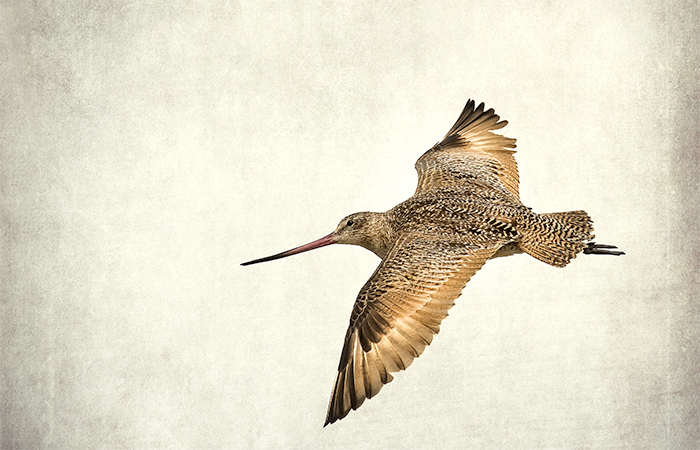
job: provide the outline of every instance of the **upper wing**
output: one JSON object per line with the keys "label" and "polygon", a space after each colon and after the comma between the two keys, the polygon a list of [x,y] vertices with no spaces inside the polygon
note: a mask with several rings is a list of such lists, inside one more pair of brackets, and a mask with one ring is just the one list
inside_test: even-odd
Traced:
{"label": "upper wing", "polygon": [[390,373],[405,369],[419,356],[439,330],[440,324],[469,279],[503,243],[495,242],[491,245],[477,245],[451,240],[436,240],[430,236],[413,235],[399,240],[392,248],[360,292],[354,305],[340,360],[337,377],[331,397],[325,424],[332,423],[346,416],[351,408],[356,409],[367,399],[377,394],[382,386],[394,379]]}
{"label": "upper wing", "polygon": [[487,185],[500,190],[506,190],[519,200],[519,180],[516,161],[513,156],[516,140],[490,132],[507,126],[507,120],[499,121],[500,117],[491,109],[485,111],[483,102],[475,110],[475,101],[469,100],[457,121],[443,139],[419,158],[415,165],[419,178],[416,193],[437,187],[448,185],[477,185],[481,187]]}

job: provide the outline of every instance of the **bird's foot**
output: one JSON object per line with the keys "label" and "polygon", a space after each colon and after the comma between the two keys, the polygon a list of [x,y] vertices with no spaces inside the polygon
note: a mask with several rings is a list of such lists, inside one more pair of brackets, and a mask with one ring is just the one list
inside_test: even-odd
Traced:
{"label": "bird's foot", "polygon": [[618,248],[616,246],[603,244],[597,244],[594,242],[589,242],[583,250],[584,254],[596,254],[613,255],[617,256],[626,254],[624,252],[617,250],[611,250]]}

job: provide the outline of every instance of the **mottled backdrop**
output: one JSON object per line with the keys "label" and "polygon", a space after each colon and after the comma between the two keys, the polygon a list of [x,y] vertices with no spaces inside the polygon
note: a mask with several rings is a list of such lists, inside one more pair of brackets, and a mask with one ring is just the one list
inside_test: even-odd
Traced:
{"label": "mottled backdrop", "polygon": [[[1,293],[1,445],[6,449],[215,448],[458,448],[481,449],[577,448],[688,449],[700,446],[698,180],[700,15],[697,2],[579,1],[184,2],[4,1],[0,7],[0,131],[2,188]],[[241,268],[240,262],[286,249],[329,233],[346,213],[365,210],[384,211],[413,194],[416,178],[412,163],[447,132],[469,97],[483,102],[510,121],[504,132],[517,138],[522,200],[539,212],[585,208],[595,220],[598,239],[626,250],[624,258],[579,257],[565,269],[555,269],[523,255],[489,262],[468,285],[430,349],[375,398],[337,424],[321,428],[354,297],[379,260],[362,248],[337,246],[262,265]]]}

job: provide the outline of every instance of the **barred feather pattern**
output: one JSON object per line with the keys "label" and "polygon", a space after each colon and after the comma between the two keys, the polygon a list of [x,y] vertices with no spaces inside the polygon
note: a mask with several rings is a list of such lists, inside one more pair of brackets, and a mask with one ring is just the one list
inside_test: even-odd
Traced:
{"label": "barred feather pattern", "polygon": [[336,379],[326,418],[326,425],[346,416],[351,409],[356,409],[362,405],[365,399],[374,397],[383,386],[393,380],[391,373],[406,369],[423,351],[440,329],[440,325],[469,279],[497,249],[497,246],[482,248],[456,241],[439,241],[417,236],[400,240],[400,244],[393,247],[359,294],[352,313],[340,360]]}

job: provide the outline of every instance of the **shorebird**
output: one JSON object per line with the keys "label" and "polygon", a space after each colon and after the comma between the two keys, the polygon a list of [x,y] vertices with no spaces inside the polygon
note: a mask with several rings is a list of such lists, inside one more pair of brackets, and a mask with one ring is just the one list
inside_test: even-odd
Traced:
{"label": "shorebird", "polygon": [[441,323],[468,281],[489,259],[523,253],[556,267],[564,267],[578,254],[623,255],[615,246],[594,243],[592,219],[583,210],[539,214],[524,206],[519,197],[519,177],[514,157],[516,140],[492,132],[508,124],[491,109],[485,111],[483,102],[476,108],[474,100],[469,100],[455,124],[441,140],[417,160],[418,186],[413,196],[386,212],[358,212],[343,218],[333,232],[313,242],[270,256],[242,263],[248,265],[278,259],[332,244],[350,244],[362,246],[381,258],[380,264],[360,291],[354,304],[324,425],[334,423],[362,405],[365,399],[374,397],[384,385],[393,380],[392,373],[406,369],[423,351],[439,331]]}

